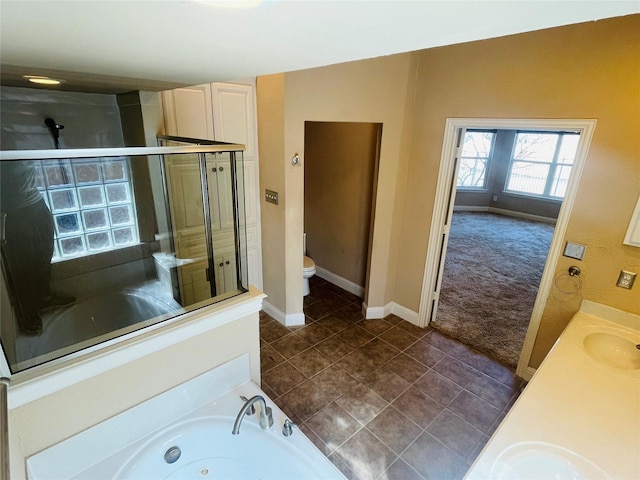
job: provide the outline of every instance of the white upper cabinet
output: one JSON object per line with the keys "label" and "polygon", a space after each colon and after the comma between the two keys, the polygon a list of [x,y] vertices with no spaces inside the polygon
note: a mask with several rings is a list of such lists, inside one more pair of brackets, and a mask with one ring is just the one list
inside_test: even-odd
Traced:
{"label": "white upper cabinet", "polygon": [[[260,194],[257,146],[257,121],[255,101],[255,86],[242,83],[211,83],[162,92],[162,96],[166,135],[213,140],[244,145],[243,160],[244,208],[239,221],[247,228],[248,241],[247,248],[249,282],[262,290],[262,262],[260,216]],[[235,270],[235,258],[228,252],[233,250],[233,243],[226,242],[229,232],[233,232],[233,205],[231,197],[231,171],[229,158],[216,157],[207,160],[207,179],[211,201],[211,223],[216,249],[216,268],[220,270],[215,277],[219,293],[224,291],[223,285],[235,284],[230,272]],[[206,253],[193,250],[195,245],[203,246],[204,240],[199,170],[197,164],[185,165],[171,163],[168,173],[170,188],[175,204],[172,209],[173,221],[179,231],[178,253],[179,258],[193,258]],[[198,299],[207,292],[208,281],[192,264],[180,269],[181,288],[189,298]]]}
{"label": "white upper cabinet", "polygon": [[213,112],[212,111],[211,88],[210,84],[191,86],[162,92],[166,134],[171,135],[192,138],[214,140]]}
{"label": "white upper cabinet", "polygon": [[255,104],[252,86],[247,85],[222,83],[211,83],[215,140],[220,141],[245,145],[244,160],[256,160],[256,148],[255,141],[256,135],[255,128],[256,122]]}

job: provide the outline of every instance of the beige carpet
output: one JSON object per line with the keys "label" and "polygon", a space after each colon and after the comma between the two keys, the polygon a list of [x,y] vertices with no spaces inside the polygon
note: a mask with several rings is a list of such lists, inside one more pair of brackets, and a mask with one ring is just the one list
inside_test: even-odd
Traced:
{"label": "beige carpet", "polygon": [[553,225],[488,213],[470,212],[456,212],[453,216],[439,304],[435,321],[431,323],[433,327],[492,356],[502,363],[515,367],[519,358],[554,230]]}

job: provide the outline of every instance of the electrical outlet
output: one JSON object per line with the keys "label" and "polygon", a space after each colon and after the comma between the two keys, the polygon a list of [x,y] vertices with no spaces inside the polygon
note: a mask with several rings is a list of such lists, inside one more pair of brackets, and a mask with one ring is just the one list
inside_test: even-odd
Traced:
{"label": "electrical outlet", "polygon": [[273,191],[266,189],[265,190],[265,201],[268,202],[278,205],[278,192]]}
{"label": "electrical outlet", "polygon": [[622,288],[631,289],[636,277],[636,273],[622,270],[618,278],[617,282],[617,286]]}

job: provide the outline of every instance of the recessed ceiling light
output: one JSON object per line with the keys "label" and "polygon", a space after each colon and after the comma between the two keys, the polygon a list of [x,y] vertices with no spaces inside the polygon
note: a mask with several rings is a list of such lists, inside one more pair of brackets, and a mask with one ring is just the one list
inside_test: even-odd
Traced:
{"label": "recessed ceiling light", "polygon": [[24,78],[33,83],[45,85],[57,85],[62,84],[63,80],[53,78],[45,76],[29,75],[23,75],[23,79]]}

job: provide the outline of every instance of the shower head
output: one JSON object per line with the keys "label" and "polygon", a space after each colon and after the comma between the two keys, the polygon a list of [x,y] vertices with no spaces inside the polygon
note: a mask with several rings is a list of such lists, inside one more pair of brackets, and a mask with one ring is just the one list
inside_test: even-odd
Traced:
{"label": "shower head", "polygon": [[59,131],[65,127],[57,123],[51,118],[49,117],[44,120],[45,125],[49,128],[51,134],[54,140],[55,148],[58,149],[59,147]]}
{"label": "shower head", "polygon": [[64,128],[64,126],[56,123],[52,118],[46,118],[44,121],[45,125],[53,132],[55,130],[60,130]]}

